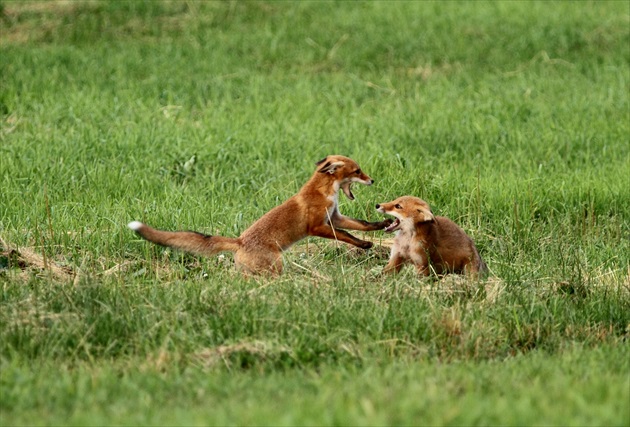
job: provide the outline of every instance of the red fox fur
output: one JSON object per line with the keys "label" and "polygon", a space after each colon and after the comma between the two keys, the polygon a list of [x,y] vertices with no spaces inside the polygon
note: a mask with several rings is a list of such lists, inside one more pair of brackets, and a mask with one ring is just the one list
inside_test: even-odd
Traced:
{"label": "red fox fur", "polygon": [[470,237],[458,226],[448,218],[440,216],[434,216],[429,206],[425,201],[415,197],[403,196],[393,201],[376,205],[377,211],[395,217],[395,221],[384,229],[388,232],[397,231],[389,262],[383,270],[386,273],[399,271],[405,263],[409,262],[415,265],[418,273],[425,276],[429,274],[431,268],[438,274],[455,273],[476,275],[486,273],[487,268]]}
{"label": "red fox fur", "polygon": [[161,231],[136,221],[129,223],[129,227],[145,239],[157,244],[178,249],[195,254],[207,256],[223,251],[235,252],[234,258],[237,269],[245,273],[266,273],[279,274],[282,270],[282,252],[298,241],[308,236],[315,236],[342,241],[364,249],[370,248],[373,243],[356,238],[342,229],[366,231],[382,230],[393,221],[370,222],[350,218],[340,214],[338,207],[338,195],[340,188],[349,199],[355,199],[350,189],[353,183],[371,185],[374,181],[362,171],[356,162],[345,156],[331,155],[316,163],[317,167],[313,175],[300,191],[280,205],[272,209],[256,221],[237,238],[210,236],[190,231]]}

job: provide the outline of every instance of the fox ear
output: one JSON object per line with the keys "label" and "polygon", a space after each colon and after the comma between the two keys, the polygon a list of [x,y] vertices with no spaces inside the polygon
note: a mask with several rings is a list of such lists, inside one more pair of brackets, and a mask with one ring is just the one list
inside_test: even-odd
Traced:
{"label": "fox ear", "polygon": [[332,175],[337,169],[338,168],[344,165],[344,162],[340,161],[336,161],[338,162],[329,163],[331,162],[326,162],[318,171],[318,172],[323,173],[328,173]]}
{"label": "fox ear", "polygon": [[325,162],[327,160],[328,156],[316,162],[316,166],[318,166]]}
{"label": "fox ear", "polygon": [[435,218],[431,211],[432,210],[421,208],[423,209],[417,209],[417,210],[420,214],[421,221],[419,222],[433,222]]}

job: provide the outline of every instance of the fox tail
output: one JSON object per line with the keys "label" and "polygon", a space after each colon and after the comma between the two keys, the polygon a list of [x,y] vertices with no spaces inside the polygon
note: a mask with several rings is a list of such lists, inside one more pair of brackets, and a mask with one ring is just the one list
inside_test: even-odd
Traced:
{"label": "fox tail", "polygon": [[219,236],[211,236],[192,231],[178,231],[174,232],[155,229],[138,221],[134,221],[128,224],[129,228],[137,233],[143,238],[149,241],[162,246],[169,247],[187,252],[197,255],[208,256],[224,251],[229,251],[236,252],[240,247],[240,243],[239,239]]}

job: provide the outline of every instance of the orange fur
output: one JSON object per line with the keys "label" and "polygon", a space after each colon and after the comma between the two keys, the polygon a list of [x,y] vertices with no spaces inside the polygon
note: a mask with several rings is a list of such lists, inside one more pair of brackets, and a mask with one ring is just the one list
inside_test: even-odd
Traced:
{"label": "orange fur", "polygon": [[373,243],[356,238],[342,229],[367,231],[382,230],[392,221],[369,222],[343,216],[338,209],[338,194],[341,189],[350,200],[355,199],[350,189],[353,182],[371,186],[373,180],[363,172],[355,161],[344,156],[332,155],[318,162],[316,170],[308,182],[291,198],[268,212],[256,221],[237,238],[204,235],[200,233],[188,231],[173,232],[157,230],[138,222],[131,222],[128,226],[148,241],[161,245],[171,247],[195,254],[208,256],[223,251],[231,251],[235,253],[234,257],[237,268],[246,273],[266,273],[279,274],[282,270],[282,252],[298,241],[308,236],[315,236],[342,241],[364,249],[370,248]]}
{"label": "orange fur", "polygon": [[389,262],[383,272],[398,272],[406,262],[414,264],[419,274],[428,275],[431,267],[437,274],[455,273],[476,275],[485,273],[488,269],[480,256],[472,240],[461,228],[448,218],[439,216],[434,216],[428,204],[419,198],[408,196],[403,196],[391,202],[376,205],[376,209],[381,213],[390,215],[396,218],[395,222],[386,228],[385,231],[397,231]]}

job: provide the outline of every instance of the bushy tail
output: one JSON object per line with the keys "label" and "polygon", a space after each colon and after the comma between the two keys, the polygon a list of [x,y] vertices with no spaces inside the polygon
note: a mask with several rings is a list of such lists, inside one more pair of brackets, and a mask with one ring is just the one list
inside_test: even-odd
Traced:
{"label": "bushy tail", "polygon": [[238,239],[219,236],[210,236],[191,231],[180,231],[174,232],[158,230],[138,221],[134,221],[128,224],[128,227],[145,239],[159,245],[181,250],[198,255],[209,256],[222,251],[229,251],[236,252],[240,247],[240,243]]}

